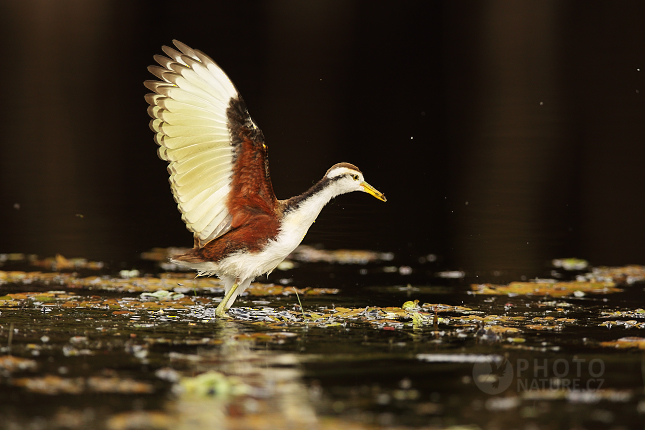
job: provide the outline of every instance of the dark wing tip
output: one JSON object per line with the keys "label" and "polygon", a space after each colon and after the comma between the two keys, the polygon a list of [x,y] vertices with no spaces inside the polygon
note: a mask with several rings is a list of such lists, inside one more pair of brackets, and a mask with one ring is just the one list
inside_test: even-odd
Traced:
{"label": "dark wing tip", "polygon": [[184,54],[190,57],[196,58],[196,55],[194,51],[194,50],[185,44],[175,39],[172,40],[173,44]]}

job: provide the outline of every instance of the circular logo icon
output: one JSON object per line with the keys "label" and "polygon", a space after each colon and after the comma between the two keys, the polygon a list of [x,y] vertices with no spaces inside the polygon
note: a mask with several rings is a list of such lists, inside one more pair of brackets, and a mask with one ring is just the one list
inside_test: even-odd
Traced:
{"label": "circular logo icon", "polygon": [[513,368],[510,362],[504,358],[498,361],[480,362],[474,364],[473,369],[473,379],[478,388],[485,393],[493,395],[502,393],[511,385],[513,378]]}

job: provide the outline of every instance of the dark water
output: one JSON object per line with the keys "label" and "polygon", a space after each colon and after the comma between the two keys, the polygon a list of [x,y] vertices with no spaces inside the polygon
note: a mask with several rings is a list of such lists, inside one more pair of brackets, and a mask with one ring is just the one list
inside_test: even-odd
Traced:
{"label": "dark water", "polygon": [[[619,285],[624,292],[561,297],[514,295],[473,295],[471,285],[480,276],[472,273],[458,279],[442,279],[436,263],[416,263],[406,267],[396,260],[365,265],[301,262],[297,268],[271,275],[270,281],[291,280],[296,287],[340,288],[338,294],[314,296],[301,292],[299,299],[306,315],[350,308],[374,314],[400,308],[406,300],[470,308],[466,315],[456,309],[438,312],[436,324],[430,322],[414,327],[410,316],[376,320],[369,318],[341,318],[333,325],[304,324],[296,296],[243,296],[225,321],[212,318],[219,294],[192,290],[185,280],[186,294],[201,304],[184,309],[169,301],[121,315],[102,304],[111,299],[134,303],[142,301],[138,293],[109,292],[81,285],[80,281],[22,282],[0,285],[0,295],[54,290],[80,296],[72,300],[49,300],[40,295],[21,300],[19,307],[1,305],[0,353],[33,362],[33,367],[18,369],[0,365],[0,404],[1,428],[194,428],[201,425],[217,428],[507,428],[537,429],[560,428],[634,428],[643,424],[643,359],[638,345],[622,349],[606,342],[642,337],[645,331],[639,298],[645,284]],[[227,394],[227,386],[217,385],[201,397],[185,392],[187,380],[213,371],[253,388],[240,395]],[[289,321],[259,322],[267,308],[292,316]],[[132,266],[155,273],[149,262],[140,262]],[[562,271],[550,272],[565,280],[575,276]],[[482,321],[464,320],[464,316],[482,317]],[[24,268],[7,263],[3,269]],[[500,280],[512,274],[496,274]],[[94,307],[78,303],[94,301]],[[135,280],[122,285],[138,285]]]}

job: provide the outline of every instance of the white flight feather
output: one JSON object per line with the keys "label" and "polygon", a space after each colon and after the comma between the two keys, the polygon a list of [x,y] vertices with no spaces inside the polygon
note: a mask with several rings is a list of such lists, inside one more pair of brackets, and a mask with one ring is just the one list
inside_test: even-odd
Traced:
{"label": "white flight feather", "polygon": [[229,185],[230,181],[227,177],[218,182],[212,183],[207,189],[196,183],[192,188],[184,187],[182,194],[177,201],[185,205],[185,211],[190,211],[202,204],[202,203],[207,197],[223,187]]}
{"label": "white flight feather", "polygon": [[226,196],[230,190],[230,186],[227,185],[220,188],[215,192],[206,197],[201,204],[189,212],[185,214],[187,220],[192,224],[197,223],[204,215],[207,212],[211,209],[211,207],[223,201]]}
{"label": "white flight feather", "polygon": [[226,112],[231,98],[238,97],[237,91],[228,77],[208,56],[179,42],[174,43],[181,52],[165,46],[162,51],[171,58],[154,56],[161,67],[154,66],[150,69],[161,81],[145,84],[157,94],[147,94],[146,99],[150,105],[149,113],[153,118],[150,127],[156,132],[155,141],[159,146],[159,157],[169,162],[171,189],[187,227],[203,244],[229,230],[231,218],[226,205],[231,186],[233,151]]}
{"label": "white flight feather", "polygon": [[196,190],[194,192],[181,197],[186,199],[184,200],[178,199],[178,204],[182,205],[182,212],[190,212],[196,207],[209,195],[219,189],[219,185],[227,185],[229,182],[223,182],[220,184],[216,184],[209,188],[201,190]]}
{"label": "white flight feather", "polygon": [[216,106],[209,101],[190,92],[178,87],[168,85],[157,88],[158,93],[177,101],[184,103],[189,104],[209,110],[213,110],[213,115],[222,117],[224,120],[226,117],[225,112],[218,112],[214,109]]}
{"label": "white flight feather", "polygon": [[207,220],[207,223],[201,223],[200,219],[200,222],[196,223],[195,228],[200,228],[197,225],[206,225],[199,230],[202,231],[205,237],[208,237],[221,224],[224,219],[228,217],[228,213],[224,211],[217,212],[217,208],[213,208],[203,216],[203,220]]}
{"label": "white flight feather", "polygon": [[200,168],[194,168],[189,170],[184,173],[178,173],[173,176],[173,179],[178,186],[185,185],[189,185],[194,181],[216,180],[220,179],[222,175],[230,175],[230,168],[227,166],[230,164],[230,160],[225,159],[217,164],[209,163],[199,165]]}
{"label": "white flight feather", "polygon": [[184,162],[178,165],[177,163],[173,163],[168,167],[171,169],[171,173],[178,174],[184,173],[196,168],[200,168],[201,164],[209,163],[211,159],[215,162],[221,163],[228,162],[227,166],[230,166],[230,162],[232,157],[230,154],[217,155],[218,151],[222,152],[227,149],[221,149],[219,148],[214,151],[205,151],[198,153],[184,161]]}
{"label": "white flight feather", "polygon": [[226,149],[231,150],[229,148],[221,145],[221,142],[217,141],[210,141],[205,143],[174,148],[165,148],[167,156],[169,161],[183,162],[188,160],[194,156],[207,151],[221,149]]}
{"label": "white flight feather", "polygon": [[172,112],[190,114],[196,116],[200,116],[208,118],[216,117],[207,109],[203,107],[192,104],[187,103],[178,101],[167,97],[163,97],[155,102],[158,107]]}
{"label": "white flight feather", "polygon": [[206,144],[210,144],[212,148],[214,145],[217,149],[226,150],[230,153],[230,148],[224,146],[220,146],[221,142],[209,135],[188,136],[171,138],[171,137],[161,135],[162,138],[160,145],[167,147],[169,149],[176,149],[188,147],[193,145]]}

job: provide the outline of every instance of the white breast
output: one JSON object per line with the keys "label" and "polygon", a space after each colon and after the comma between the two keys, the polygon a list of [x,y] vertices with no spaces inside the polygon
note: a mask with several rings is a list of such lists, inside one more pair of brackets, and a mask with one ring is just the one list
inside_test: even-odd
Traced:
{"label": "white breast", "polygon": [[241,280],[271,272],[299,245],[324,206],[331,199],[331,193],[328,197],[325,193],[320,193],[304,202],[298,208],[287,213],[283,219],[280,231],[275,240],[271,240],[263,250],[257,253],[243,252],[236,253],[218,262],[218,274],[225,274],[236,277]]}

